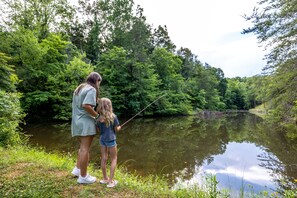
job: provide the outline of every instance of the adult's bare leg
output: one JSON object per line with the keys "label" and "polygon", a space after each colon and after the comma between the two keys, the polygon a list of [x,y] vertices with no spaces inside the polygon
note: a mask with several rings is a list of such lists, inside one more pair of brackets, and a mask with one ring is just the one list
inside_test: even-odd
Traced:
{"label": "adult's bare leg", "polygon": [[[77,159],[76,166],[76,167],[80,169],[80,156],[79,158],[80,154],[80,149],[78,149]],[[88,152],[88,156],[87,165],[88,167],[90,159],[89,161],[90,158],[89,155],[90,155]]]}
{"label": "adult's bare leg", "polygon": [[[80,169],[80,156],[79,158],[80,154],[80,149],[78,149],[77,158],[76,167]],[[80,137],[78,138],[79,146],[81,145],[81,141]]]}
{"label": "adult's bare leg", "polygon": [[76,167],[80,169],[80,156],[79,158],[80,153],[80,149],[78,149],[77,159],[76,166]]}
{"label": "adult's bare leg", "polygon": [[89,152],[92,141],[94,137],[95,136],[81,136],[80,138],[80,142],[79,157],[78,156],[80,172],[82,177],[85,177],[87,174],[87,169],[89,158]]}

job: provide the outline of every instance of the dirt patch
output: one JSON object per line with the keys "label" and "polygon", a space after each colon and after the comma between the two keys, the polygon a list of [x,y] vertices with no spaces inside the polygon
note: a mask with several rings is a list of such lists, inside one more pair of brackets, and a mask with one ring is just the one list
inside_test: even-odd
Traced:
{"label": "dirt patch", "polygon": [[[8,179],[15,179],[24,175],[24,174],[28,174],[28,169],[29,167],[34,169],[33,173],[38,175],[46,172],[46,174],[53,175],[58,178],[70,178],[69,174],[67,171],[53,170],[46,170],[42,167],[36,164],[32,163],[17,163],[13,165],[8,167],[2,176]],[[35,171],[35,167],[37,168]]]}
{"label": "dirt patch", "polygon": [[6,173],[5,172],[2,176],[6,178],[9,178],[14,179],[23,175],[25,171],[24,171],[26,167],[35,165],[32,163],[18,163],[16,164],[15,164],[7,168]]}
{"label": "dirt patch", "polygon": [[74,178],[68,175],[70,174],[66,171],[53,170],[51,171],[47,171],[48,174],[55,175],[55,177],[60,178],[66,178],[64,177],[70,178]]}
{"label": "dirt patch", "polygon": [[72,197],[74,198],[79,196],[77,195],[79,195],[82,190],[83,192],[84,186],[82,185],[74,185],[76,186],[72,186],[67,189],[62,193],[62,197]]}
{"label": "dirt patch", "polygon": [[112,189],[108,188],[105,186],[96,182],[96,183],[88,185],[85,185],[77,184],[68,188],[62,193],[62,197],[72,197],[74,198],[79,197],[83,197],[85,192],[86,192],[92,195],[90,197],[98,198],[102,197],[107,198],[117,198],[121,197],[126,198],[133,197],[140,197],[139,194],[133,191],[125,190],[121,189],[120,191],[117,189],[116,188]]}

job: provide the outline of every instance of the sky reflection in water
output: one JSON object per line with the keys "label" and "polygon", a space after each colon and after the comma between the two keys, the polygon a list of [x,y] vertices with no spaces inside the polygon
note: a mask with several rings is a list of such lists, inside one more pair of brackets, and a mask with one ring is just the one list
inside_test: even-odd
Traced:
{"label": "sky reflection in water", "polygon": [[205,175],[209,174],[216,175],[216,178],[219,183],[218,186],[221,189],[232,189],[233,193],[238,194],[241,188],[243,188],[247,191],[253,191],[257,193],[264,190],[269,191],[275,190],[275,183],[271,180],[270,171],[263,167],[259,166],[261,161],[258,157],[265,151],[254,144],[245,142],[241,143],[231,142],[227,144],[225,152],[222,154],[211,156],[214,160],[208,164],[208,160],[204,160],[203,165],[201,166],[195,166],[195,172],[192,178],[188,180],[184,180],[178,177],[177,178],[177,182],[173,188],[185,187],[191,185],[196,184],[200,185],[204,182],[203,179]]}

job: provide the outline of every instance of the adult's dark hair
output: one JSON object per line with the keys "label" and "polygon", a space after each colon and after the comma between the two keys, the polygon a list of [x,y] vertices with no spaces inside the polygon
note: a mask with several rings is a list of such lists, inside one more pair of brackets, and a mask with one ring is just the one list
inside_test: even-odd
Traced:
{"label": "adult's dark hair", "polygon": [[86,83],[83,83],[76,88],[75,93],[77,95],[78,95],[80,91],[84,86],[88,84],[95,88],[96,90],[97,99],[99,96],[99,87],[100,83],[98,83],[97,85],[98,80],[100,82],[102,81],[102,78],[100,74],[96,72],[92,72],[87,76],[86,81]]}

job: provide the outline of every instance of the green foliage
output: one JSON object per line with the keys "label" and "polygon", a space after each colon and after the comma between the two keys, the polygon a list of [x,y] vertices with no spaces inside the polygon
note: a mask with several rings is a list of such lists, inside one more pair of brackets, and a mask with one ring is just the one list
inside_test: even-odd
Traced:
{"label": "green foliage", "polygon": [[23,109],[28,113],[29,118],[34,119],[39,119],[42,117],[67,120],[70,118],[71,112],[71,103],[72,93],[78,84],[82,82],[85,77],[93,70],[93,67],[83,61],[85,57],[74,51],[73,46],[66,41],[62,39],[62,36],[58,34],[49,34],[46,38],[39,42],[32,31],[22,29],[18,31],[8,33],[8,35],[0,34],[0,35],[5,41],[5,45],[1,45],[0,48],[1,49],[12,56],[10,62],[14,64],[16,69],[16,73],[21,81],[16,88],[24,94],[21,100]]}
{"label": "green foliage", "polygon": [[[127,52],[122,48],[115,47],[103,55],[102,54],[102,58],[97,67],[98,72],[103,75],[102,90],[102,96],[103,94],[112,99],[114,108],[118,112],[125,112],[129,114],[135,113],[139,111],[146,106],[153,100],[157,97],[158,92],[157,87],[159,83],[157,76],[154,72],[152,65],[134,61],[129,60]],[[150,113],[149,108],[146,113]]]}
{"label": "green foliage", "polygon": [[20,98],[20,94],[18,93],[12,93],[0,90],[0,146],[4,146],[13,145],[21,143],[21,139],[19,134],[18,131],[19,123],[22,122],[24,115],[21,108],[19,100]]}
{"label": "green foliage", "polygon": [[[220,79],[218,79],[217,73],[217,69],[206,64],[207,65],[197,73],[198,74],[192,77],[192,78],[196,84],[197,88],[200,91],[197,93],[204,94],[204,100],[201,100],[201,95],[200,96],[199,95],[200,101],[204,101],[207,103],[202,103],[198,105],[199,107],[203,109],[214,110],[221,110],[225,109],[225,105],[223,101],[223,97],[219,95],[221,94],[220,93],[218,89],[219,87]],[[194,97],[197,96],[194,91]],[[196,103],[198,102],[197,100]]]}
{"label": "green foliage", "polygon": [[100,38],[101,31],[102,31],[98,20],[96,14],[94,19],[93,26],[91,29],[87,38],[86,46],[86,50],[87,58],[90,59],[93,63],[97,63],[99,60],[100,56],[100,52],[102,49],[101,43]]}
{"label": "green foliage", "polygon": [[136,11],[136,15],[132,20],[132,27],[130,31],[127,34],[125,45],[123,45],[124,48],[130,52],[131,52],[130,56],[137,61],[142,62],[148,62],[149,55],[153,49],[152,43],[152,39],[151,26],[146,23],[146,19],[143,15],[143,9],[139,7],[137,7]]}
{"label": "green foliage", "polygon": [[[24,95],[21,99],[22,106],[29,118],[34,119],[44,118],[65,120],[70,119],[72,92],[85,76],[94,69],[102,75],[103,79],[100,91],[102,97],[111,97],[117,114],[135,114],[166,92],[166,96],[148,108],[143,114],[150,115],[156,114],[161,115],[188,114],[194,109],[222,110],[228,108],[240,109],[249,107],[246,102],[248,94],[247,90],[241,89],[240,92],[227,95],[227,81],[222,70],[206,64],[204,66],[188,48],[182,48],[175,53],[175,46],[168,35],[166,26],[160,26],[153,31],[151,26],[146,22],[146,18],[143,14],[143,9],[139,6],[134,7],[134,2],[130,0],[118,1],[79,1],[79,6],[75,13],[74,7],[70,6],[65,0],[38,2],[34,0],[23,2],[19,0],[13,2],[9,1],[1,10],[12,18],[2,19],[3,25],[0,30],[0,51],[4,53],[0,59],[6,67],[5,72],[9,72],[13,65],[20,80],[16,88]],[[17,82],[16,76],[11,75],[12,79]],[[81,12],[85,17],[81,18]],[[85,52],[85,56],[79,55]],[[72,18],[73,13],[77,15]]]}
{"label": "green foliage", "polygon": [[294,122],[296,118],[296,111],[295,102],[297,98],[297,94],[295,90],[297,86],[297,82],[296,78],[297,74],[297,70],[296,68],[297,64],[296,60],[289,60],[277,69],[276,74],[268,81],[272,88],[268,92],[269,96],[273,99],[271,99],[272,110],[272,114],[276,119],[281,120],[285,122]]}
{"label": "green foliage", "polygon": [[233,79],[228,79],[228,88],[227,88],[225,100],[226,100],[227,109],[246,109],[245,106],[245,100],[244,95],[246,91],[246,84],[239,79],[237,78]]}
{"label": "green foliage", "polygon": [[271,103],[270,111],[276,121],[281,121],[287,123],[296,121],[296,116],[294,104],[297,97],[296,93],[297,59],[297,38],[296,23],[297,25],[296,17],[297,13],[296,0],[289,1],[273,0],[263,0],[258,3],[258,5],[250,16],[245,16],[246,19],[252,21],[253,26],[244,30],[243,33],[253,33],[257,34],[259,42],[266,45],[270,50],[266,57],[267,61],[267,66],[264,70],[270,75],[265,83],[268,88],[266,97]]}
{"label": "green foliage", "polygon": [[23,119],[24,115],[21,108],[19,99],[20,99],[21,94],[16,92],[15,87],[19,81],[14,71],[14,67],[6,62],[11,59],[5,54],[0,52],[0,72],[1,76],[0,81],[0,146],[4,146],[13,145],[21,143],[21,139],[18,128]]}
{"label": "green foliage", "polygon": [[84,55],[80,55],[74,58],[69,64],[65,65],[65,70],[59,72],[54,75],[49,76],[48,81],[46,85],[49,91],[50,95],[49,99],[51,107],[50,107],[53,114],[53,119],[64,120],[68,120],[71,116],[71,106],[72,96],[73,92],[77,86],[85,80],[86,76],[94,70],[93,66],[84,62],[83,60],[85,57]]}
{"label": "green foliage", "polygon": [[19,81],[17,76],[15,75],[14,70],[14,66],[7,63],[11,58],[9,57],[5,54],[0,52],[0,74],[1,78],[0,85],[0,90],[16,91],[15,90],[15,86],[18,81]]}
{"label": "green foliage", "polygon": [[9,63],[15,66],[16,73],[20,80],[21,80],[17,88],[20,91],[25,93],[32,90],[39,89],[39,86],[45,82],[43,77],[41,76],[42,72],[41,63],[44,52],[38,42],[38,39],[35,37],[33,32],[28,30],[21,29],[14,32],[4,32],[1,36],[1,40],[5,41],[0,46],[1,51],[9,55],[10,55],[11,59]]}
{"label": "green foliage", "polygon": [[246,97],[246,107],[249,109],[253,108],[263,103],[264,104],[267,100],[268,102],[267,96],[267,92],[269,89],[269,88],[266,83],[266,80],[270,77],[268,76],[252,76],[254,77],[246,78],[246,86],[247,86],[245,95]]}
{"label": "green foliage", "polygon": [[[54,34],[50,34],[47,38],[38,43],[37,38],[31,37],[30,38],[34,43],[28,51],[32,51],[30,54],[25,54],[24,58],[18,59],[17,55],[15,59],[18,60],[19,64],[16,71],[20,79],[22,80],[18,88],[24,95],[22,101],[22,105],[31,118],[44,117],[51,117],[56,111],[54,105],[55,100],[54,99],[60,87],[52,87],[52,81],[59,76],[59,73],[64,73],[67,66],[67,58],[66,51],[68,46],[68,42],[62,40],[61,36]],[[24,42],[18,50],[22,53],[27,51],[28,45],[32,42]],[[33,34],[27,31],[23,35],[25,38]],[[56,81],[54,82],[58,84],[60,82]],[[37,52],[33,53],[33,49]],[[62,95],[57,97],[64,97]]]}
{"label": "green foliage", "polygon": [[63,40],[60,35],[54,34],[50,34],[47,38],[43,39],[40,45],[44,53],[42,57],[42,69],[45,74],[55,75],[58,72],[64,69],[63,67],[67,60],[66,50],[69,43],[68,42]]}
{"label": "green foliage", "polygon": [[168,115],[177,114],[187,114],[192,111],[192,107],[190,103],[189,96],[188,94],[184,92],[186,87],[182,75],[181,76],[180,71],[182,64],[182,62],[180,58],[163,48],[156,48],[151,56],[151,62],[153,63],[155,71],[157,73],[161,83],[158,87],[160,91],[161,90],[169,94],[164,98],[164,105],[158,109],[158,113],[163,114],[170,114]]}
{"label": "green foliage", "polygon": [[155,29],[153,34],[153,38],[154,46],[158,48],[164,48],[168,51],[172,52],[172,53],[174,52],[176,47],[174,43],[171,40],[169,36],[168,31],[166,26],[163,27],[159,25],[158,28]]}
{"label": "green foliage", "polygon": [[297,35],[296,24],[297,24],[296,17],[297,10],[296,3],[297,5],[297,0],[286,1],[278,0],[263,0],[258,3],[258,5],[250,16],[245,15],[245,19],[249,20],[253,23],[253,27],[248,28],[243,30],[243,33],[255,33],[258,37],[259,42],[268,46],[272,47],[270,52],[267,56],[268,64],[268,69],[276,68],[278,65],[282,64],[288,60],[296,59],[296,52],[297,54],[296,46],[297,40],[296,33]]}
{"label": "green foliage", "polygon": [[1,24],[7,28],[21,29],[20,28],[29,30],[34,31],[38,39],[41,40],[45,38],[49,35],[51,31],[57,29],[61,31],[66,31],[70,20],[73,16],[75,10],[69,4],[66,0],[51,0],[45,1],[31,0],[21,1],[23,0],[5,1],[2,0],[1,6],[1,10],[5,17],[1,17]]}

